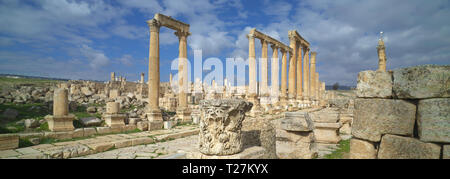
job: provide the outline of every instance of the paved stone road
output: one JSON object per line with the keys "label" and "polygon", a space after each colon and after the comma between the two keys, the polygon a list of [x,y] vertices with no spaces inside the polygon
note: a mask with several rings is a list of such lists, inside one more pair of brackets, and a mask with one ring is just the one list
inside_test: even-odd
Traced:
{"label": "paved stone road", "polygon": [[101,153],[80,157],[76,159],[147,159],[162,158],[166,158],[173,155],[178,153],[181,154],[188,152],[192,152],[197,150],[198,140],[198,135],[194,135],[186,137],[177,139],[158,143],[143,145],[129,147],[117,149]]}

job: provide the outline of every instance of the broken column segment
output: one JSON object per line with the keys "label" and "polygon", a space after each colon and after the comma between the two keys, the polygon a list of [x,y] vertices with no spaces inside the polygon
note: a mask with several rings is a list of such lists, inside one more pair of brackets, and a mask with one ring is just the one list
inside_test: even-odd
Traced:
{"label": "broken column segment", "polygon": [[68,97],[68,89],[64,88],[59,88],[54,91],[53,106],[53,115],[48,115],[44,118],[48,121],[49,128],[50,130],[55,132],[64,131],[72,131],[74,130],[73,121],[76,117],[72,114],[69,114]]}

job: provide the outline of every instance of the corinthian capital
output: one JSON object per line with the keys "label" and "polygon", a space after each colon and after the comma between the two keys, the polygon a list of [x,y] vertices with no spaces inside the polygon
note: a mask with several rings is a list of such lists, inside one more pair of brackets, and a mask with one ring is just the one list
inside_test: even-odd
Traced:
{"label": "corinthian capital", "polygon": [[154,19],[150,19],[152,20],[147,21],[148,27],[149,25],[150,31],[156,32],[154,31],[158,32],[159,32],[159,31],[161,24],[158,20]]}
{"label": "corinthian capital", "polygon": [[177,37],[181,39],[181,38],[185,38],[189,36],[190,35],[192,34],[189,32],[181,31],[177,31],[173,33],[177,36]]}

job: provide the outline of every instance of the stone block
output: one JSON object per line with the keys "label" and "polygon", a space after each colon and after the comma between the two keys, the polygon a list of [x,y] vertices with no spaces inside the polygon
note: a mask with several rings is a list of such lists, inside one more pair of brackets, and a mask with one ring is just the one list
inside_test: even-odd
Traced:
{"label": "stone block", "polygon": [[421,141],[429,142],[433,142],[450,143],[450,98],[434,98],[432,99],[428,99],[420,100],[418,104],[418,114],[417,116],[418,134]]}
{"label": "stone block", "polygon": [[440,159],[441,146],[431,143],[426,143],[414,138],[385,134],[381,140],[380,147],[378,153],[378,158],[381,159]]}
{"label": "stone block", "polygon": [[148,121],[148,131],[158,130],[163,129],[163,121],[156,120],[154,121]]}
{"label": "stone block", "polygon": [[139,137],[141,138],[136,138],[131,140],[132,142],[132,146],[140,145],[145,144],[149,144],[154,142],[154,140],[152,138],[148,137]]}
{"label": "stone block", "polygon": [[0,150],[0,158],[16,157],[21,155],[21,154],[13,150]]}
{"label": "stone block", "polygon": [[450,97],[450,92],[449,88],[450,84],[450,65],[439,66],[437,65],[422,65],[411,67],[398,69],[393,71],[393,91],[396,96],[401,99],[418,99],[431,98]]}
{"label": "stone block", "polygon": [[125,132],[126,131],[132,131],[138,128],[137,127],[136,125],[127,125],[123,127],[123,131]]}
{"label": "stone block", "polygon": [[385,99],[355,99],[355,106],[354,117],[352,127],[352,135],[358,138],[376,142],[380,141],[383,134],[412,135],[414,127],[416,111],[416,106],[412,103],[403,100]]}
{"label": "stone block", "polygon": [[318,128],[316,127],[313,131],[317,143],[327,143],[338,144],[341,139],[338,133],[338,128]]}
{"label": "stone block", "polygon": [[163,122],[164,126],[164,129],[170,129],[176,125],[176,121],[165,121]]}
{"label": "stone block", "polygon": [[381,71],[372,71],[368,70],[370,71],[360,71],[358,75],[356,93],[357,97],[370,98],[391,98],[392,96],[392,85],[393,81],[391,72]]}
{"label": "stone block", "polygon": [[0,134],[0,150],[5,150],[14,149],[19,147],[19,136],[14,134]]}
{"label": "stone block", "polygon": [[78,128],[80,129],[75,129],[72,134],[72,138],[77,138],[84,137],[84,129],[82,128]]}
{"label": "stone block", "polygon": [[115,148],[122,148],[132,146],[132,140],[130,139],[124,139],[126,140],[114,141],[113,143]]}
{"label": "stone block", "polygon": [[376,159],[377,155],[377,150],[375,147],[374,143],[367,141],[362,140],[354,138],[353,138],[351,139],[350,140],[350,159]]}
{"label": "stone block", "polygon": [[111,133],[111,127],[96,127],[97,134],[107,134]]}
{"label": "stone block", "polygon": [[83,136],[86,137],[92,136],[97,134],[97,132],[95,128],[83,128],[84,133]]}
{"label": "stone block", "polygon": [[281,122],[281,128],[288,131],[299,131],[297,132],[306,131],[312,131],[313,127],[313,125],[311,120],[309,117],[308,113],[304,112],[287,112],[285,113],[285,117]]}
{"label": "stone block", "polygon": [[146,121],[140,121],[138,122],[137,123],[137,128],[142,131],[147,131],[148,129],[148,123],[150,122]]}
{"label": "stone block", "polygon": [[450,145],[443,145],[443,159],[450,159]]}
{"label": "stone block", "polygon": [[95,153],[103,152],[108,150],[114,147],[114,143],[110,142],[101,142],[103,143],[99,143],[87,144],[88,147],[92,149]]}
{"label": "stone block", "polygon": [[66,139],[72,139],[73,132],[45,132],[44,135],[45,137],[50,138],[63,140]]}
{"label": "stone block", "polygon": [[124,114],[104,114],[102,117],[107,125],[107,126],[112,127],[121,127],[125,126],[125,122],[124,121],[126,117],[126,115]]}
{"label": "stone block", "polygon": [[349,134],[350,136],[351,132],[351,127],[349,123],[344,123],[343,125],[342,123],[342,127],[339,129],[339,133],[342,134]]}

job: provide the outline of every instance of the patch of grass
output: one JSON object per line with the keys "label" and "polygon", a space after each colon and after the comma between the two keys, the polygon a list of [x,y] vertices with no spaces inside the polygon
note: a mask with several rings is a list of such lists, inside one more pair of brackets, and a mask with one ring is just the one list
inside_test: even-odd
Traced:
{"label": "patch of grass", "polygon": [[324,158],[329,159],[342,159],[344,155],[345,154],[349,153],[350,149],[350,139],[346,139],[348,140],[343,140],[339,142],[338,149],[332,153],[324,156]]}
{"label": "patch of grass", "polygon": [[19,148],[29,147],[35,145],[28,140],[28,139],[19,139]]}

